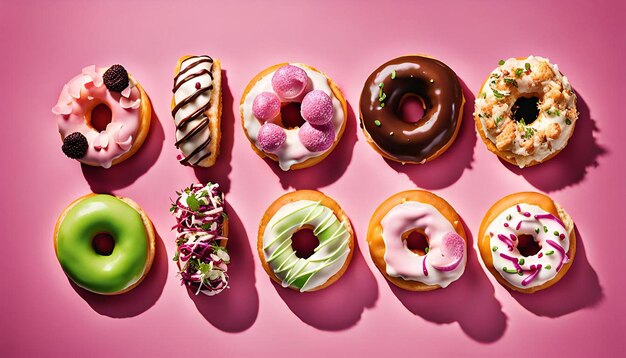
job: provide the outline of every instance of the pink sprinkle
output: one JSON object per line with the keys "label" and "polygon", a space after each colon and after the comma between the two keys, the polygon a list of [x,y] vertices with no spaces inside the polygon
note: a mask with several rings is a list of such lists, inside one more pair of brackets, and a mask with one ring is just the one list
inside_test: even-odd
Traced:
{"label": "pink sprinkle", "polygon": [[560,240],[562,240],[566,237],[565,236],[562,232],[559,236]]}
{"label": "pink sprinkle", "polygon": [[308,76],[305,70],[299,67],[291,65],[287,65],[278,69],[274,74],[271,81],[273,89],[281,98],[288,99],[295,99],[304,93],[308,83]]}
{"label": "pink sprinkle", "polygon": [[518,223],[516,227],[516,230],[519,230],[521,226],[522,222],[521,221],[519,222]]}
{"label": "pink sprinkle", "polygon": [[541,264],[539,264],[533,272],[522,281],[522,285],[525,286],[532,282],[535,279],[539,272],[541,268]]}
{"label": "pink sprinkle", "polygon": [[538,255],[538,259],[539,258],[543,257],[543,253],[541,251]]}
{"label": "pink sprinkle", "polygon": [[510,239],[503,235],[502,234],[498,234],[498,238],[508,246],[508,250],[511,251],[513,250],[514,245],[512,241]]}
{"label": "pink sprinkle", "polygon": [[509,227],[509,224],[508,223],[504,223],[504,227]]}
{"label": "pink sprinkle", "polygon": [[181,160],[183,158],[181,154],[178,154],[176,157],[177,160]]}
{"label": "pink sprinkle", "polygon": [[333,108],[332,101],[328,94],[320,90],[315,90],[306,94],[301,103],[301,115],[306,121],[313,125],[324,125],[332,120],[334,110]]}
{"label": "pink sprinkle", "polygon": [[516,235],[515,235],[511,233],[510,236],[510,237],[512,241],[516,241],[517,239]]}
{"label": "pink sprinkle", "polygon": [[200,89],[201,87],[201,86],[200,82],[196,82],[195,87],[196,89]]}
{"label": "pink sprinkle", "polygon": [[332,122],[322,126],[312,126],[310,123],[306,122],[300,128],[298,135],[300,141],[310,152],[318,152],[326,150],[332,146],[335,140],[335,131]]}
{"label": "pink sprinkle", "polygon": [[424,256],[423,263],[423,271],[425,276],[428,276],[428,272],[426,264],[426,258],[429,256],[426,256],[428,255]]}
{"label": "pink sprinkle", "polygon": [[280,113],[281,103],[277,95],[273,93],[269,92],[262,92],[255,97],[253,103],[252,108],[254,116],[258,119],[262,121],[268,121],[276,117]]}
{"label": "pink sprinkle", "polygon": [[521,209],[519,205],[516,205],[516,208],[518,212],[521,212]]}
{"label": "pink sprinkle", "polygon": [[271,123],[265,123],[260,127],[257,137],[257,142],[263,151],[270,153],[277,151],[286,141],[286,134],[285,130],[281,127],[275,124]]}
{"label": "pink sprinkle", "polygon": [[530,212],[526,212],[522,214],[526,217],[530,217],[531,216]]}
{"label": "pink sprinkle", "polygon": [[517,259],[508,255],[501,253],[500,252],[500,256],[505,259],[511,261],[516,269],[516,270],[521,271],[523,270],[519,264]]}

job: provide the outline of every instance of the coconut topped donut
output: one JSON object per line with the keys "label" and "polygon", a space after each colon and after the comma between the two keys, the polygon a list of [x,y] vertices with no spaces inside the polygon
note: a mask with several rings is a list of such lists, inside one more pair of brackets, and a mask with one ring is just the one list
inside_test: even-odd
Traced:
{"label": "coconut topped donut", "polygon": [[[339,140],[345,127],[347,112],[347,106],[343,96],[335,84],[322,73],[305,64],[286,64],[282,63],[271,67],[258,74],[248,85],[242,97],[240,109],[243,127],[256,153],[262,157],[268,157],[278,162],[282,170],[306,168],[319,162],[329,154]],[[295,118],[287,118],[289,112],[295,112]]]}
{"label": "coconut topped donut", "polygon": [[564,148],[573,132],[578,113],[576,106],[576,96],[567,78],[561,74],[557,66],[544,57],[530,56],[526,58],[511,58],[505,61],[501,60],[498,67],[492,72],[483,85],[475,101],[475,119],[479,134],[490,150],[505,160],[522,168],[540,163],[551,158]]}

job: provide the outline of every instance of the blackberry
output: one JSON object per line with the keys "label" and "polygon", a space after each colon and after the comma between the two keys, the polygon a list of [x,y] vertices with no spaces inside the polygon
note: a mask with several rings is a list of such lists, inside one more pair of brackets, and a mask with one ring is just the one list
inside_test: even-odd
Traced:
{"label": "blackberry", "polygon": [[68,157],[74,159],[79,159],[85,156],[87,152],[88,148],[88,143],[86,137],[82,134],[78,132],[75,132],[64,138],[62,148],[63,153]]}
{"label": "blackberry", "polygon": [[105,71],[103,75],[103,80],[106,87],[111,91],[120,92],[124,90],[129,84],[129,78],[128,73],[124,67],[118,64],[115,64]]}

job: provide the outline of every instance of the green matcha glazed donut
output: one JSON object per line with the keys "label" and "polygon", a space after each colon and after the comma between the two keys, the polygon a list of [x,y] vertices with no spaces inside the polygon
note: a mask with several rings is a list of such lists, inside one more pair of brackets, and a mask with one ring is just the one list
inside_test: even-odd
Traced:
{"label": "green matcha glazed donut", "polygon": [[[147,274],[153,262],[155,250],[154,230],[151,222],[138,204],[127,198],[103,194],[90,194],[74,200],[60,215],[55,227],[54,242],[57,258],[67,276],[77,285],[91,292],[106,295],[123,294],[138,285]],[[110,235],[114,242],[112,252],[108,255],[97,252],[93,245],[93,238],[100,234]]]}

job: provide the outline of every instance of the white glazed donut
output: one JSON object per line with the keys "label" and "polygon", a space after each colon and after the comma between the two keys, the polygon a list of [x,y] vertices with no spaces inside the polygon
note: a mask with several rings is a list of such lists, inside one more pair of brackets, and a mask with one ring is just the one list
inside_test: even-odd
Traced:
{"label": "white glazed donut", "polygon": [[[443,199],[429,192],[417,190],[412,190],[395,194],[382,203],[373,214],[368,231],[367,240],[372,258],[383,275],[391,282],[404,289],[415,291],[425,291],[447,286],[458,279],[464,273],[467,257],[465,233],[460,219],[452,207]],[[428,243],[425,252],[416,253],[409,248],[406,240],[411,233],[416,231],[424,235]]]}
{"label": "white glazed donut", "polygon": [[[268,157],[278,162],[280,167],[284,171],[309,167],[319,162],[330,154],[340,139],[345,128],[347,115],[347,105],[345,99],[335,83],[324,74],[308,65],[296,63],[292,64],[282,63],[273,66],[259,73],[250,81],[241,98],[240,107],[243,129],[251,143],[253,149],[260,157]],[[292,127],[283,122],[282,109],[291,104],[301,104],[300,111],[304,123],[300,126]]]}

